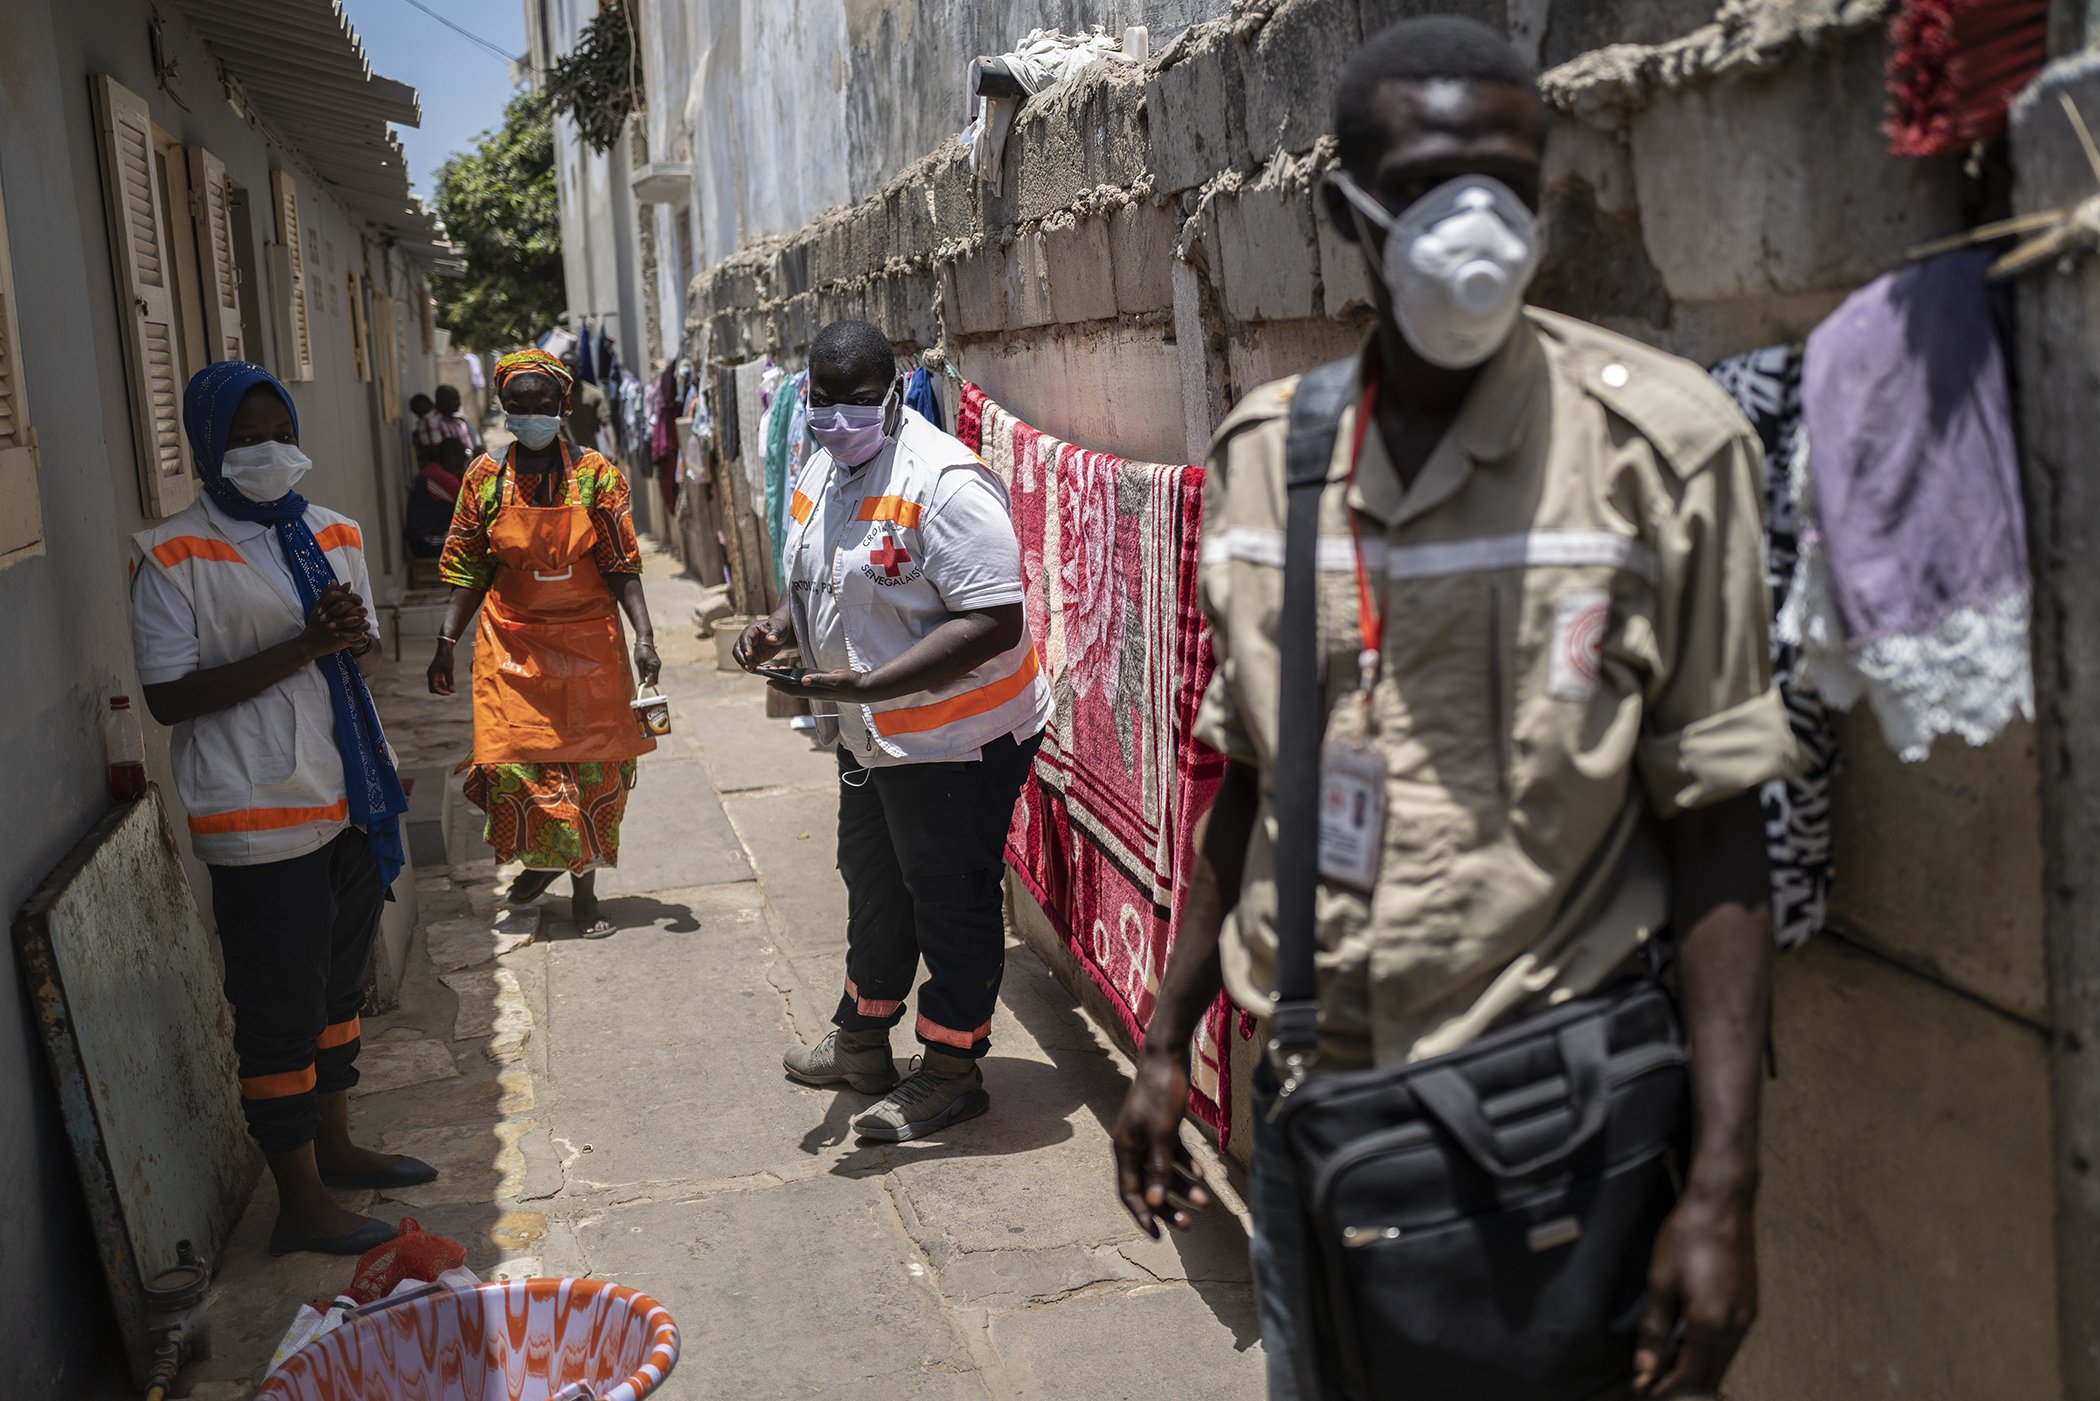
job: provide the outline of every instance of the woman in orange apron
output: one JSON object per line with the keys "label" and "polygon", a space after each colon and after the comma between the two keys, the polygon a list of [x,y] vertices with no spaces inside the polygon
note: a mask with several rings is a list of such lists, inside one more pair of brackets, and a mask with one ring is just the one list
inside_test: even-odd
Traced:
{"label": "woman in orange apron", "polygon": [[602,455],[558,440],[572,379],[561,360],[529,349],[501,359],[493,376],[516,443],[500,461],[484,454],[467,471],[440,561],[440,576],[454,589],[428,677],[433,694],[452,695],[455,642],[479,610],[472,678],[474,741],[465,795],[486,813],[485,836],[501,861],[519,860],[525,868],[506,893],[511,903],[527,903],[545,892],[564,869],[572,874],[572,917],[586,938],[614,932],[594,893],[595,871],[617,863],[620,822],[639,756],[655,747],[636,725],[620,611],[634,631],[633,663],[644,685],[655,685],[660,668],[640,579],[641,563],[626,480]]}

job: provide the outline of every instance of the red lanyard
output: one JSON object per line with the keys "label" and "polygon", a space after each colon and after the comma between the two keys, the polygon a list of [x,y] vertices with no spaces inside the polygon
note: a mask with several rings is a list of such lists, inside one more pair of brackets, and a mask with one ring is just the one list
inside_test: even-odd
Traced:
{"label": "red lanyard", "polygon": [[[1356,510],[1345,498],[1345,508],[1350,526],[1354,571],[1359,609],[1359,662],[1361,689],[1367,699],[1379,672],[1383,633],[1383,611],[1373,603]],[[1353,494],[1363,444],[1373,416],[1377,380],[1372,379],[1365,386],[1359,405],[1352,435],[1348,486]]]}

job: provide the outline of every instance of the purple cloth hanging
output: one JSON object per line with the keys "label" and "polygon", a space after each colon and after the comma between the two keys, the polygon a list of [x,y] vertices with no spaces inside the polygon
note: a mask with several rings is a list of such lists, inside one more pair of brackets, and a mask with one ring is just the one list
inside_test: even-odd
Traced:
{"label": "purple cloth hanging", "polygon": [[1923,632],[1963,608],[1985,608],[2029,586],[2024,518],[2005,361],[1984,273],[1994,254],[1964,250],[1886,274],[1855,293],[1807,338],[1802,384],[1803,422],[1811,453],[1819,530],[1848,643],[1857,646],[1896,635]]}

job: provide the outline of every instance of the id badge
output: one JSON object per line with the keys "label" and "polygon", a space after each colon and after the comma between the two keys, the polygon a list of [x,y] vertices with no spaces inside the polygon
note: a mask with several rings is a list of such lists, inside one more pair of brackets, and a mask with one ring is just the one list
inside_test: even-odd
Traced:
{"label": "id badge", "polygon": [[1386,764],[1382,751],[1370,744],[1338,740],[1323,746],[1318,850],[1320,875],[1325,879],[1367,894],[1374,889],[1380,868],[1386,813]]}

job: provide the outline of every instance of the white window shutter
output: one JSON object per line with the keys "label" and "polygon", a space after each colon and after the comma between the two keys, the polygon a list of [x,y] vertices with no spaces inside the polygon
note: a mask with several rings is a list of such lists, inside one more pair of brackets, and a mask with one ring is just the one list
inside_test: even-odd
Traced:
{"label": "white window shutter", "polygon": [[199,146],[188,149],[192,191],[196,202],[197,243],[203,280],[202,298],[210,360],[238,360],[246,358],[239,300],[239,271],[235,256],[230,184],[223,161]]}
{"label": "white window shutter", "polygon": [[281,168],[271,173],[278,239],[268,250],[279,341],[280,378],[296,381],[311,381],[314,371],[312,324],[303,235],[294,176]]}
{"label": "white window shutter", "polygon": [[354,271],[346,274],[345,287],[352,341],[354,373],[360,382],[370,382],[372,378],[369,350],[369,329],[364,302],[362,280],[359,274]]}
{"label": "white window shutter", "polygon": [[381,297],[374,300],[378,333],[377,366],[381,397],[382,418],[389,424],[400,419],[398,329],[395,302],[391,297]]}
{"label": "white window shutter", "polygon": [[185,508],[197,493],[181,425],[180,364],[165,231],[161,226],[161,201],[150,112],[144,100],[102,74],[91,77],[119,313],[128,367],[143,511],[160,518]]}
{"label": "white window shutter", "polygon": [[36,434],[30,423],[22,378],[19,321],[6,225],[4,194],[0,194],[0,568],[43,554]]}

